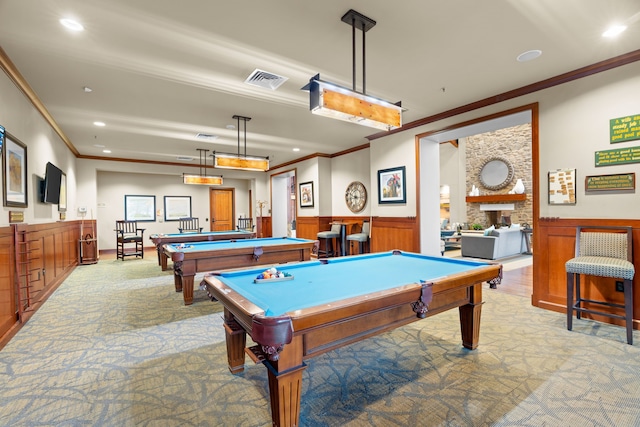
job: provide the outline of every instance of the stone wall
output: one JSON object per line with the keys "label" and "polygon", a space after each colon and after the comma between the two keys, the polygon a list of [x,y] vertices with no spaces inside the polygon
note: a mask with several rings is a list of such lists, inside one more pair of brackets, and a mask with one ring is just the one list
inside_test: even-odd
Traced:
{"label": "stone wall", "polygon": [[[514,202],[515,210],[502,212],[503,215],[510,215],[513,223],[525,223],[532,224],[532,149],[531,124],[526,124],[468,137],[466,144],[466,191],[468,195],[474,185],[479,189],[480,195],[507,194],[514,186],[517,179],[522,179],[525,187],[526,201]],[[479,177],[480,170],[486,161],[493,157],[501,157],[507,159],[512,165],[514,170],[513,181],[504,188],[497,190],[490,190],[483,187]],[[480,203],[467,203],[467,219],[470,224],[478,223],[485,227],[491,226],[488,213],[480,210]]]}

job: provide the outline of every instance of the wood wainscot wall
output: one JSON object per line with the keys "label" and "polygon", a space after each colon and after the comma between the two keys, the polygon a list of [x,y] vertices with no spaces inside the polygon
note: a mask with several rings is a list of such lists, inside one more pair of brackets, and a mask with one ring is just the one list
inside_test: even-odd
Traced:
{"label": "wood wainscot wall", "polygon": [[[575,235],[577,226],[629,226],[633,227],[634,264],[636,273],[640,272],[640,220],[606,219],[577,219],[539,218],[533,232],[533,284],[532,305],[542,308],[558,312],[566,313],[567,298],[565,262],[575,256]],[[624,300],[624,293],[616,291],[615,279],[589,276],[582,276],[582,294],[591,299],[608,301],[623,304]],[[639,274],[635,274],[633,284],[634,293],[633,310],[634,328],[639,329],[640,309]],[[582,313],[582,317],[613,324],[623,325],[625,321],[586,313]]]}
{"label": "wood wainscot wall", "polygon": [[344,217],[305,217],[299,216],[296,220],[296,236],[301,238],[312,239],[317,239],[317,232],[330,230],[331,226],[330,223],[336,221],[357,221],[358,223],[353,226],[351,233],[359,233],[362,229],[362,224],[364,220],[371,220],[370,237],[371,252],[382,252],[397,249],[413,252],[420,252],[420,240],[418,223],[416,217],[360,217],[356,216]]}
{"label": "wood wainscot wall", "polygon": [[42,304],[55,289],[60,285],[79,263],[79,242],[81,235],[89,230],[97,230],[95,220],[77,220],[38,224],[30,224],[20,223],[0,228],[0,349],[4,346],[20,327]]}

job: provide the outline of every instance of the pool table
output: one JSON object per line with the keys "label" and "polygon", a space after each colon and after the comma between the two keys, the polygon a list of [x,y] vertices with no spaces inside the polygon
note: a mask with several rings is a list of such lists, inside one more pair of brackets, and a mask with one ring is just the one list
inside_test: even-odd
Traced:
{"label": "pool table", "polygon": [[167,268],[167,257],[163,254],[162,245],[170,243],[181,243],[207,241],[230,240],[256,238],[255,232],[240,230],[228,230],[226,231],[215,231],[198,233],[198,232],[173,233],[167,234],[151,234],[150,238],[156,247],[158,255],[158,262],[164,272]]}
{"label": "pool table", "polygon": [[[500,283],[503,267],[498,264],[416,254],[397,251],[327,259],[276,266],[291,277],[253,282],[263,270],[258,268],[212,273],[204,277],[203,282],[210,296],[224,306],[224,322],[229,369],[233,374],[243,372],[246,352],[254,361],[264,363],[267,367],[273,426],[296,426],[299,422],[302,375],[306,359],[453,308],[459,307],[462,346],[474,350],[478,345],[482,300],[482,282]],[[257,345],[245,350],[247,333]]]}
{"label": "pool table", "polygon": [[318,241],[296,238],[280,237],[278,238],[266,238],[175,243],[162,245],[164,255],[173,261],[174,281],[176,292],[182,292],[185,306],[193,303],[194,279],[195,273],[224,269],[309,260],[312,253],[317,254]]}

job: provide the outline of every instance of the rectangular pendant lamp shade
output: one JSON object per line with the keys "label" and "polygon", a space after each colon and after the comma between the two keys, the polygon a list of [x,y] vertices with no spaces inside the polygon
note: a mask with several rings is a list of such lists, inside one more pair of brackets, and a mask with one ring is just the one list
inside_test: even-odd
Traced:
{"label": "rectangular pendant lamp shade", "polygon": [[310,95],[310,110],[314,114],[350,122],[386,131],[402,127],[402,107],[395,104],[353,91],[337,85],[312,78],[309,85]]}
{"label": "rectangular pendant lamp shade", "polygon": [[217,168],[236,169],[256,171],[267,171],[269,168],[269,159],[264,157],[236,154],[214,152],[214,166]]}
{"label": "rectangular pendant lamp shade", "polygon": [[207,176],[197,175],[183,174],[183,183],[186,184],[212,185],[223,185],[223,176]]}

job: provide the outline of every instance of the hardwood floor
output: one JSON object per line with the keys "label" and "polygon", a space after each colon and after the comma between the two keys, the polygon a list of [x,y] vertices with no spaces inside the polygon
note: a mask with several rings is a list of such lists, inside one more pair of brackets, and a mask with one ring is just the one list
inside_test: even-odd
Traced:
{"label": "hardwood floor", "polygon": [[503,272],[503,276],[502,283],[497,286],[497,291],[519,296],[530,298],[532,294],[533,266],[529,264],[529,266],[519,268]]}

